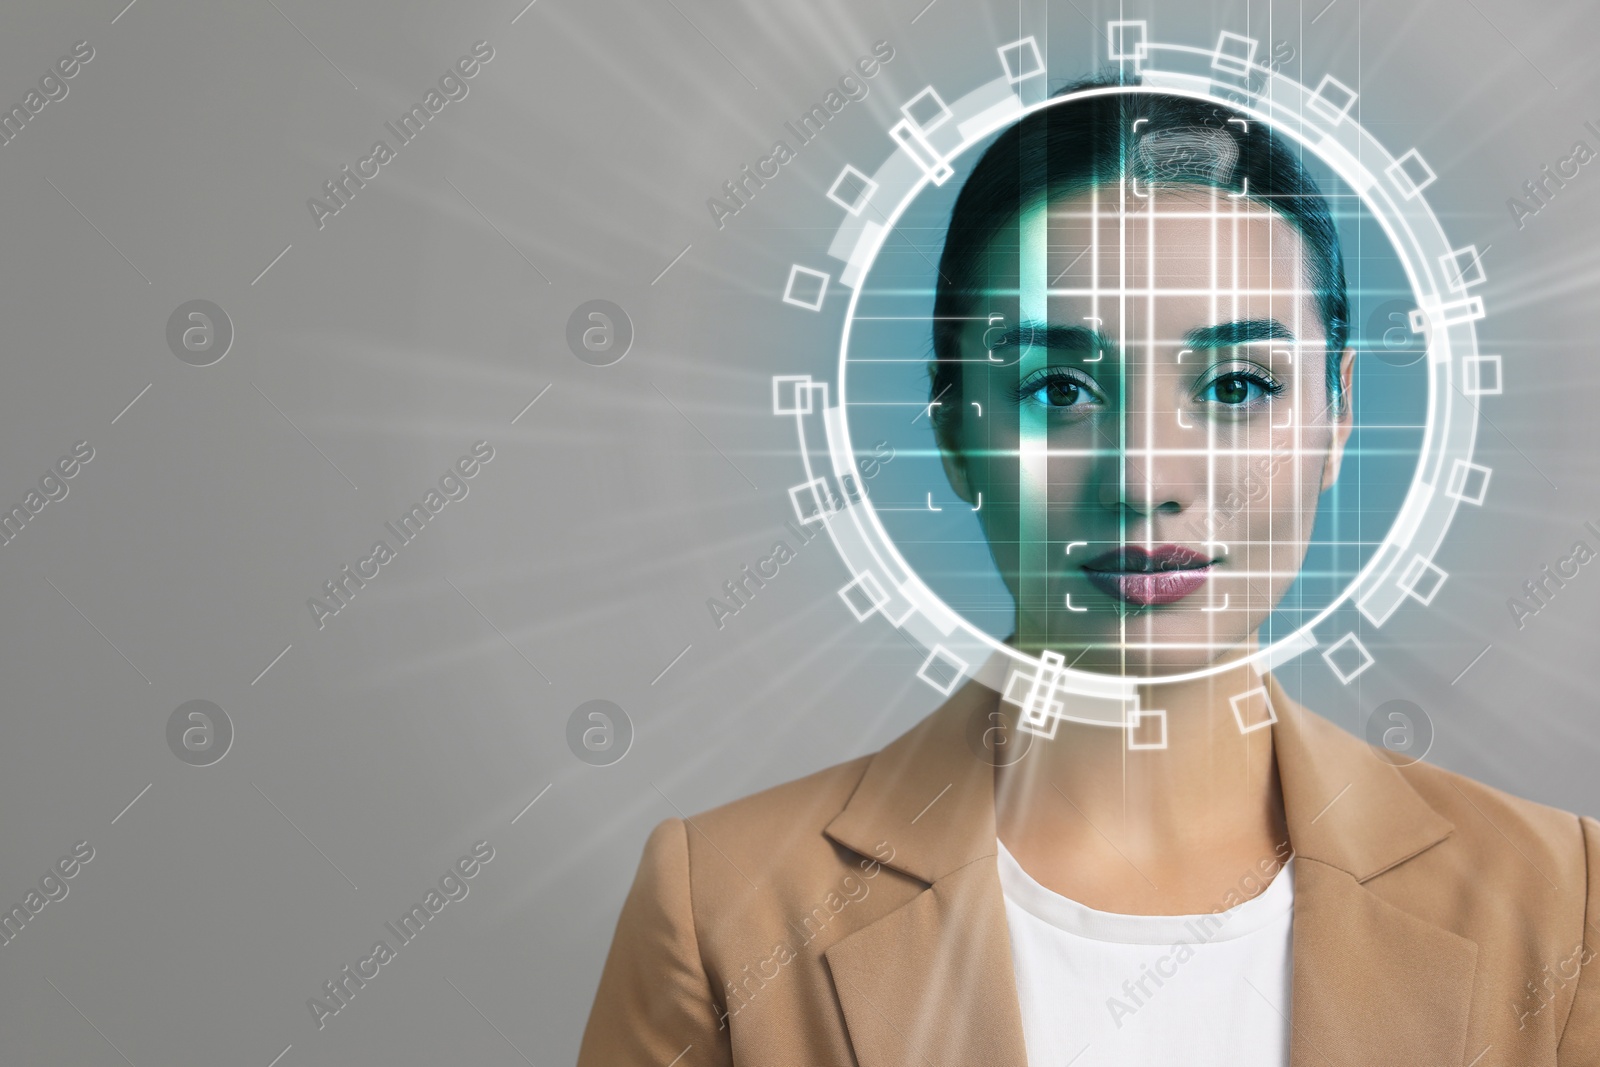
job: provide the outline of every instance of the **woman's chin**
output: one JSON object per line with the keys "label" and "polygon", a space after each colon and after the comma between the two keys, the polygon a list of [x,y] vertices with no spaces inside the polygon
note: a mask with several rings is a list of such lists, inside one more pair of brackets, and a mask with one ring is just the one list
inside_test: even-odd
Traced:
{"label": "woman's chin", "polygon": [[1074,656],[1079,657],[1072,667],[1075,671],[1131,678],[1157,680],[1204,670],[1214,666],[1222,659],[1208,650],[1189,648],[1092,648],[1086,651],[1080,647],[1069,653],[1061,649],[1063,658],[1072,664]]}
{"label": "woman's chin", "polygon": [[1196,619],[1193,612],[1170,613],[1159,618],[1134,616],[1096,620],[1100,626],[1086,626],[1086,619],[1052,620],[1050,628],[1025,628],[1023,640],[1011,642],[1023,651],[1035,656],[1045,649],[1056,651],[1073,670],[1126,677],[1159,678],[1210,669],[1225,661],[1251,653],[1246,634],[1220,633],[1207,615]]}

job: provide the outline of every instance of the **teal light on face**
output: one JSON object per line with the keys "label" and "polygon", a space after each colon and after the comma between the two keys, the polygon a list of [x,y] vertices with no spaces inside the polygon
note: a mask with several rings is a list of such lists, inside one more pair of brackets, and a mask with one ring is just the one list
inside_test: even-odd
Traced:
{"label": "teal light on face", "polygon": [[[1048,602],[1049,537],[1048,480],[1049,412],[1044,405],[1025,403],[1017,405],[1019,478],[1018,521],[1018,586],[1019,616],[1025,616],[1029,609],[1038,611],[1048,633],[1048,621],[1054,613]],[[1018,218],[1019,278],[1019,322],[1048,323],[1048,200],[1040,199],[1025,207]],[[1020,351],[1017,368],[1019,382],[1049,363],[1050,351],[1041,345],[1028,344]]]}

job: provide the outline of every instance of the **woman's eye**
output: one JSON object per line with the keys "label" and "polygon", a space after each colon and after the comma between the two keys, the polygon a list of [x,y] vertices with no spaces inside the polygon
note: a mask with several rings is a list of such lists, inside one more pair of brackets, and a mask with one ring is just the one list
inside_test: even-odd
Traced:
{"label": "woman's eye", "polygon": [[1241,406],[1271,395],[1276,395],[1282,388],[1252,374],[1235,373],[1222,376],[1215,380],[1202,391],[1201,399],[1231,406]]}
{"label": "woman's eye", "polygon": [[1024,388],[1023,394],[1037,404],[1050,408],[1059,409],[1083,406],[1094,401],[1094,394],[1078,381],[1067,376],[1053,376],[1033,382]]}

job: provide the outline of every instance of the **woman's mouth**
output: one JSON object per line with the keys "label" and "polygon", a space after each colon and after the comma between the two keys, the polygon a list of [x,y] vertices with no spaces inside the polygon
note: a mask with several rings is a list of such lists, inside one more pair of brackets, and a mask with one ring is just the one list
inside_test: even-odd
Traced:
{"label": "woman's mouth", "polygon": [[1138,545],[1125,545],[1101,554],[1081,565],[1086,577],[1100,591],[1117,600],[1142,607],[1175,603],[1199,589],[1209,577],[1215,560],[1177,545],[1164,545],[1148,550]]}

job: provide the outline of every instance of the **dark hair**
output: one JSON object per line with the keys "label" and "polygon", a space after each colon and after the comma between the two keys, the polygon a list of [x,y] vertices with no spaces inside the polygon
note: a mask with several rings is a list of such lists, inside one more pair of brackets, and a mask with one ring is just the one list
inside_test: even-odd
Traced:
{"label": "dark hair", "polygon": [[[1087,78],[1059,88],[1051,98],[1094,89],[1111,91],[1042,107],[1004,131],[982,155],[954,203],[939,265],[932,329],[931,401],[960,386],[959,334],[975,292],[973,279],[988,241],[1040,193],[1050,198],[1126,178],[1209,186],[1243,194],[1274,208],[1298,229],[1307,252],[1311,288],[1315,291],[1327,341],[1328,402],[1343,404],[1337,367],[1348,336],[1348,297],[1337,229],[1324,196],[1290,147],[1268,127],[1219,102],[1144,90],[1116,91],[1139,83],[1138,76],[1112,73]],[[935,409],[943,425],[962,405],[943,402]]]}

